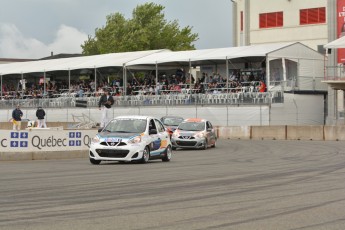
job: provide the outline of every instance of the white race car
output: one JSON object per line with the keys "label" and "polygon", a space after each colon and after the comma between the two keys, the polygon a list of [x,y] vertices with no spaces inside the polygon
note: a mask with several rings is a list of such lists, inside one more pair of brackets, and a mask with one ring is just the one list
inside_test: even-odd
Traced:
{"label": "white race car", "polygon": [[148,162],[151,159],[160,159],[163,161],[170,161],[172,156],[172,147],[169,136],[162,123],[156,118],[145,116],[121,116],[113,119],[102,129],[100,129],[98,134],[92,139],[89,151],[89,159],[92,164],[99,164],[103,161],[112,161],[127,162],[136,161],[144,163]]}

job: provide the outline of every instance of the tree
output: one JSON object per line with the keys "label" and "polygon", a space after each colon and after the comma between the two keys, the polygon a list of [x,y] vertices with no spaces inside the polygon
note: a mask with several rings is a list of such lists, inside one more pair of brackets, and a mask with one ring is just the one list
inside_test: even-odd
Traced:
{"label": "tree", "polygon": [[89,36],[87,41],[82,44],[83,54],[90,55],[110,53],[147,50],[164,49],[169,49],[174,51],[189,50],[196,49],[192,43],[198,39],[198,34],[192,32],[192,27],[188,26],[180,29],[177,19],[171,22],[166,21],[163,11],[165,7],[152,3],[147,3],[143,5],[139,5],[133,10],[132,19],[127,19],[120,13],[111,14],[106,17],[106,25],[101,28],[96,28],[94,37]]}

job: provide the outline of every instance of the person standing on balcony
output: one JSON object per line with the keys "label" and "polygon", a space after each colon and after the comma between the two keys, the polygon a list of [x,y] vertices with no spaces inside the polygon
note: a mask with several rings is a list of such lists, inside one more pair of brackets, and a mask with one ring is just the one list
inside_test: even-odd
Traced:
{"label": "person standing on balcony", "polygon": [[110,111],[111,107],[114,103],[114,99],[113,98],[110,94],[108,89],[106,89],[105,88],[104,93],[101,97],[98,104],[99,108],[99,110],[102,110],[102,114],[100,126],[102,128],[108,123],[110,115]]}

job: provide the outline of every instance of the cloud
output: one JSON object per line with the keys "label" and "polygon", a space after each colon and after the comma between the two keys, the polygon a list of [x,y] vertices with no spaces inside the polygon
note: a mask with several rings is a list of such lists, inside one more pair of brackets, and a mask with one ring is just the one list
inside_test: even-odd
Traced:
{"label": "cloud", "polygon": [[35,38],[29,38],[24,36],[18,29],[15,25],[11,24],[0,24],[0,58],[27,58],[31,59],[40,58],[48,56],[53,52],[54,54],[65,53],[82,53],[81,45],[87,38],[87,34],[80,31],[75,28],[64,25],[61,25],[57,32],[54,41],[49,44],[45,44],[39,40]]}

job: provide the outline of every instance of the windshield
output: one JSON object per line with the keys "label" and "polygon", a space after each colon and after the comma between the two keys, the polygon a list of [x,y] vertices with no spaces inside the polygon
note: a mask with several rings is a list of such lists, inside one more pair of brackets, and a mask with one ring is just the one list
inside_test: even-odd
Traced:
{"label": "windshield", "polygon": [[182,130],[193,131],[201,131],[205,130],[205,123],[203,122],[184,122],[179,125],[178,129]]}
{"label": "windshield", "polygon": [[140,133],[145,132],[147,123],[147,121],[143,119],[117,119],[113,120],[105,127],[103,131],[106,132],[113,132],[132,133]]}
{"label": "windshield", "polygon": [[177,126],[185,119],[181,118],[172,118],[168,117],[170,118],[164,118],[163,120],[163,124],[169,126]]}

